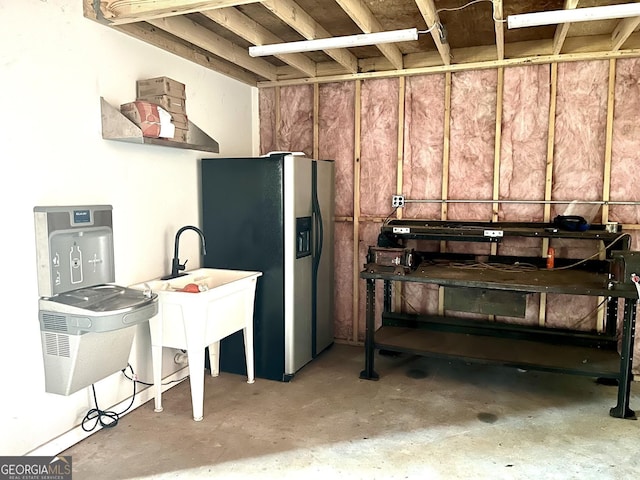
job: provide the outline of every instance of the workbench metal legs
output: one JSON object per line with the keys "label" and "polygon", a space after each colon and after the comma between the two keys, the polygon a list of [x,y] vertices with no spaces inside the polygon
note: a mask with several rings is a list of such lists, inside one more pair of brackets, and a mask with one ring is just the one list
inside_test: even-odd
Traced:
{"label": "workbench metal legs", "polygon": [[626,298],[624,301],[624,313],[622,337],[620,376],[618,380],[618,394],[617,405],[610,409],[610,415],[619,418],[623,418],[636,419],[635,412],[629,408],[629,402],[632,373],[632,366],[635,330],[636,309],[637,301]]}
{"label": "workbench metal legs", "polygon": [[374,346],[375,324],[375,279],[366,279],[366,320],[365,343],[365,369],[360,374],[360,379],[374,380],[378,380],[379,376],[374,369],[374,358],[375,350]]}

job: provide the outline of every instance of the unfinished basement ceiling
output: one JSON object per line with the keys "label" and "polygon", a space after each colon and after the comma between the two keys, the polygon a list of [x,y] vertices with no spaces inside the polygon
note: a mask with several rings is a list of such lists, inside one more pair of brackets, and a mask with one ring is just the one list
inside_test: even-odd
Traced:
{"label": "unfinished basement ceiling", "polygon": [[[83,0],[85,16],[187,59],[249,84],[262,86],[291,83],[318,82],[487,68],[534,63],[640,56],[640,17],[525,28],[509,30],[504,20],[510,15],[534,12],[622,4],[630,1],[592,0],[369,0],[224,0],[204,1],[182,0],[107,0],[103,1]],[[421,33],[418,40],[391,44],[253,58],[248,53],[249,46],[412,28],[425,31],[438,22],[444,26],[441,36],[437,27],[429,33]]]}

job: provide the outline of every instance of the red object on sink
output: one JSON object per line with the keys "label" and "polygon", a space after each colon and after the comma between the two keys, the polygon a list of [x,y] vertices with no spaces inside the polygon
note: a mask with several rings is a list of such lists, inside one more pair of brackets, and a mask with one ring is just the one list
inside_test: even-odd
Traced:
{"label": "red object on sink", "polygon": [[181,289],[179,291],[183,292],[196,293],[200,293],[200,287],[195,284],[191,283],[186,285]]}

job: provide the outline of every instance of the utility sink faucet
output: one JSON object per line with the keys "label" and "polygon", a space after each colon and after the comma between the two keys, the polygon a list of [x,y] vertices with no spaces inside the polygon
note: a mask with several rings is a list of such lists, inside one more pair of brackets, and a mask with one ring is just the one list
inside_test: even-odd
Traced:
{"label": "utility sink faucet", "polygon": [[185,273],[179,273],[186,269],[186,264],[188,260],[185,260],[184,264],[180,264],[179,257],[179,242],[181,234],[186,230],[193,230],[200,235],[202,247],[202,254],[206,256],[206,246],[204,233],[198,228],[194,226],[188,225],[180,228],[176,233],[174,247],[174,256],[172,260],[172,267],[171,274],[161,278],[163,280],[167,280],[186,275]]}

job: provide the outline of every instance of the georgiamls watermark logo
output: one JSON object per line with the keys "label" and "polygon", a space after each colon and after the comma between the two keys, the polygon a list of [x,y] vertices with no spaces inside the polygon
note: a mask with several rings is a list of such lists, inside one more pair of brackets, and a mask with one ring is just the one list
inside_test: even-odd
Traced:
{"label": "georgiamls watermark logo", "polygon": [[56,456],[52,457],[40,456],[4,456],[0,458],[0,480],[70,480],[72,477],[72,460],[71,456]]}

